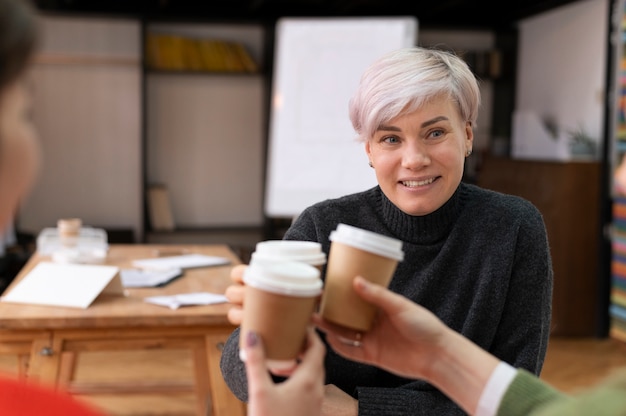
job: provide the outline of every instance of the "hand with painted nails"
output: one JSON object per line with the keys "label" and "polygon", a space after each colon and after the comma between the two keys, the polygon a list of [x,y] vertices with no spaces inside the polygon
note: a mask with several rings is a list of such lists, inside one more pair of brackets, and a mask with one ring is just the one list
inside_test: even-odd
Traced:
{"label": "hand with painted nails", "polygon": [[285,381],[275,384],[268,371],[262,340],[256,333],[252,332],[241,335],[246,337],[244,345],[246,356],[246,370],[248,381],[249,395],[248,416],[291,416],[296,414],[300,416],[320,416],[325,391],[324,386],[324,380],[325,372],[323,363],[326,349],[313,328],[309,328],[307,335],[307,346],[297,367]]}

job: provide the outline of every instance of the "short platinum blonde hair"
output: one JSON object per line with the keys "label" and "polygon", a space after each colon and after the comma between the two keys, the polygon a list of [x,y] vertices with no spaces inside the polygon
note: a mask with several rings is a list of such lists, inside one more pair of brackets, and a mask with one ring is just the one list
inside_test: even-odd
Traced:
{"label": "short platinum blonde hair", "polygon": [[480,93],[477,79],[466,63],[459,57],[451,52],[421,47],[409,47],[392,51],[378,59],[365,70],[355,93],[349,102],[349,116],[359,141],[367,141],[373,136],[379,127],[396,117],[414,111],[436,97],[447,96],[456,103],[460,116],[475,127],[480,105]]}

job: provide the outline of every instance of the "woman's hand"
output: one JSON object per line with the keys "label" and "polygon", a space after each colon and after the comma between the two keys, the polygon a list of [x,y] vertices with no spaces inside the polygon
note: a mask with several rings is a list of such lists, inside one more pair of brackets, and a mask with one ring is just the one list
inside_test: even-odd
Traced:
{"label": "woman's hand", "polygon": [[365,300],[379,308],[379,313],[372,328],[363,334],[333,325],[325,321],[318,315],[313,318],[319,328],[326,332],[329,345],[339,354],[349,359],[374,365],[406,378],[422,378],[436,386],[469,414],[474,414],[480,396],[499,360],[466,338],[449,328],[432,313],[421,306],[381,286],[370,283],[361,277],[356,277],[353,286],[355,291]]}
{"label": "woman's hand", "polygon": [[325,392],[324,385],[325,374],[324,365],[325,347],[311,326],[307,333],[307,345],[299,363],[288,379],[278,384],[274,383],[268,371],[261,338],[255,333],[240,334],[245,337],[244,349],[246,354],[246,368],[249,393],[248,416],[290,416],[294,415],[303,416],[320,416]]}
{"label": "woman's hand", "polygon": [[243,304],[245,292],[245,285],[243,282],[243,274],[248,265],[242,264],[241,265],[237,265],[232,268],[230,276],[233,284],[226,288],[225,295],[229,302],[233,305],[229,310],[227,316],[229,321],[234,325],[240,325],[243,318]]}
{"label": "woman's hand", "polygon": [[402,376],[412,378],[420,378],[429,372],[429,368],[440,352],[443,339],[450,330],[431,312],[407,299],[380,286],[370,283],[361,277],[356,277],[354,281],[354,290],[365,300],[379,307],[379,313],[371,330],[365,333],[360,333],[340,327],[322,319],[319,315],[314,316],[314,323],[327,334],[327,341],[337,353],[349,359],[375,365]]}

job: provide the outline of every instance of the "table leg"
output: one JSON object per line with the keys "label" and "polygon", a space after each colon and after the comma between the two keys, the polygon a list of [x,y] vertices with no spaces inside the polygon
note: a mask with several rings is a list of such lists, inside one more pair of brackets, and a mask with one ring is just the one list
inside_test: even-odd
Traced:
{"label": "table leg", "polygon": [[52,336],[52,340],[46,339],[37,339],[33,341],[32,348],[30,356],[28,374],[29,378],[50,384],[57,385],[61,361],[62,341]]}
{"label": "table leg", "polygon": [[210,376],[208,370],[209,366],[207,360],[207,356],[206,352],[207,346],[204,342],[201,347],[193,348],[192,352],[194,372],[194,377],[195,381],[194,386],[195,394],[197,398],[197,414],[200,416],[204,416],[211,415],[209,411],[211,404],[211,385]]}
{"label": "table leg", "polygon": [[77,365],[78,354],[74,352],[61,352],[61,358],[58,377],[58,384],[65,389],[69,389],[70,386],[75,374]]}
{"label": "table leg", "polygon": [[226,384],[221,374],[220,363],[222,348],[230,333],[226,334],[211,334],[206,336],[208,368],[211,386],[212,408],[211,416],[246,416],[246,405],[234,396]]}

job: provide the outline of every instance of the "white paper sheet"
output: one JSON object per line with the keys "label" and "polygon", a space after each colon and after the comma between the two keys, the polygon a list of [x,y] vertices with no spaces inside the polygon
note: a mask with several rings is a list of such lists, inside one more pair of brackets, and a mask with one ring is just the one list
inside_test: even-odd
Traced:
{"label": "white paper sheet", "polygon": [[144,298],[144,301],[150,303],[171,308],[172,309],[177,309],[181,306],[201,305],[205,305],[228,302],[227,298],[224,295],[206,292],[195,292],[193,293],[182,294],[167,296],[157,296]]}
{"label": "white paper sheet", "polygon": [[144,269],[153,270],[163,270],[179,268],[181,269],[214,266],[229,264],[230,262],[227,258],[197,254],[190,254],[186,255],[153,258],[141,259],[133,261],[133,266]]}
{"label": "white paper sheet", "polygon": [[182,275],[183,271],[179,268],[173,269],[158,270],[136,269],[120,269],[120,275],[123,287],[155,287],[167,284],[168,282]]}
{"label": "white paper sheet", "polygon": [[118,273],[119,267],[104,265],[61,264],[49,262],[41,262],[36,265],[23,279],[4,296],[0,300],[5,302],[86,308],[93,302],[95,298],[109,286],[122,289]]}

